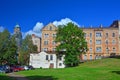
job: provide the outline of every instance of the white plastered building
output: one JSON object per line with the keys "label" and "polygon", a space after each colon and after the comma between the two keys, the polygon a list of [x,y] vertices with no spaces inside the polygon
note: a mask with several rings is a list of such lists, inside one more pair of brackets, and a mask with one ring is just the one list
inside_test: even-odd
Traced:
{"label": "white plastered building", "polygon": [[37,54],[34,53],[30,54],[30,60],[29,65],[31,65],[35,68],[64,68],[65,67],[64,62],[64,55],[57,57],[57,55],[55,54],[50,54],[45,52],[41,52]]}

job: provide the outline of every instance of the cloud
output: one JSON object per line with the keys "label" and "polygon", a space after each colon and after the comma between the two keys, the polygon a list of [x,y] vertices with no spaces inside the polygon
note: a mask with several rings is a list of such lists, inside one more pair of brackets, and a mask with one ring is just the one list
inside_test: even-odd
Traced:
{"label": "cloud", "polygon": [[52,23],[56,26],[61,25],[65,25],[70,22],[71,22],[78,26],[79,28],[79,24],[78,23],[74,21],[69,18],[64,18],[66,19],[62,19],[59,21],[55,21]]}
{"label": "cloud", "polygon": [[[44,24],[40,22],[37,22],[35,26],[34,25],[33,29],[26,32],[22,32],[23,38],[25,38],[25,36],[29,34],[30,35],[34,34],[39,37],[41,37],[41,30],[44,26]],[[78,26],[79,27],[78,23],[74,21],[69,18],[66,18],[62,19],[59,21],[55,21],[57,20],[53,21],[54,26],[55,25],[56,26],[61,25],[65,25],[70,22],[71,22]]]}
{"label": "cloud", "polygon": [[39,37],[41,37],[41,30],[43,27],[44,26],[43,23],[39,22],[37,22],[35,26],[34,25],[33,29],[28,31],[24,33],[23,31],[22,34],[24,39],[26,36],[26,35],[30,35],[34,34]]}
{"label": "cloud", "polygon": [[0,26],[0,32],[3,32],[4,31],[4,27]]}
{"label": "cloud", "polygon": [[44,26],[43,23],[37,22],[33,29],[34,32],[39,33],[40,33],[40,31],[43,27]]}

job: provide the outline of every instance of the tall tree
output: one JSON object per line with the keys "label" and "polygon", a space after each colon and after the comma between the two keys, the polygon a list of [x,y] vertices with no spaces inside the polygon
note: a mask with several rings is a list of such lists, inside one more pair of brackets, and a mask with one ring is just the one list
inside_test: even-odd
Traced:
{"label": "tall tree", "polygon": [[4,30],[4,31],[0,33],[0,61],[1,65],[3,62],[4,64],[7,63],[12,64],[16,64],[16,60],[17,61],[15,57],[16,53],[17,47],[15,44],[15,42],[12,38],[8,30]]}
{"label": "tall tree", "polygon": [[73,24],[74,23],[69,23],[66,25],[62,25],[58,27],[57,33],[56,42],[60,43],[57,47],[57,51],[60,52],[60,51],[64,51],[65,55],[65,62],[64,62],[66,66],[77,66],[79,64],[80,60],[79,56],[81,55],[79,54],[85,53],[87,50],[87,42],[86,42],[84,37],[84,33],[78,26]]}
{"label": "tall tree", "polygon": [[33,45],[32,39],[31,35],[28,35],[24,38],[26,39],[23,39],[21,48],[19,54],[19,58],[20,64],[24,65],[28,65],[29,61],[29,57],[30,55],[28,54],[32,53],[37,52],[37,46],[35,45]]}

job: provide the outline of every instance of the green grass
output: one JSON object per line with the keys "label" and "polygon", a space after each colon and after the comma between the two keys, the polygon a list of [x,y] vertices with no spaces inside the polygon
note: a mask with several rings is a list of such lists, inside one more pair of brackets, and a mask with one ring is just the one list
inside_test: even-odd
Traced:
{"label": "green grass", "polygon": [[19,72],[16,74],[20,74],[25,76],[31,80],[120,80],[120,59],[110,58],[106,59],[98,60],[86,62],[81,64],[77,67],[66,68],[62,69],[38,69],[29,71],[25,71]]}
{"label": "green grass", "polygon": [[0,73],[0,80],[15,80],[12,78],[7,76],[6,74]]}

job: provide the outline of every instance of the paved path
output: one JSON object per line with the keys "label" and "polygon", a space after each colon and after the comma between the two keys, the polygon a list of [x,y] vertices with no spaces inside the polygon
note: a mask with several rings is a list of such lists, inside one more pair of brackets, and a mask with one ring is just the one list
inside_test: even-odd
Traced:
{"label": "paved path", "polygon": [[6,74],[10,77],[14,78],[16,80],[28,80],[28,79],[21,75],[15,74],[14,72],[12,73],[11,73]]}

